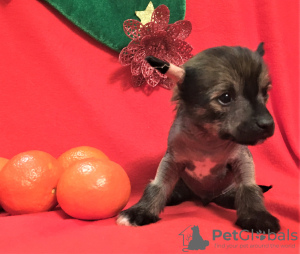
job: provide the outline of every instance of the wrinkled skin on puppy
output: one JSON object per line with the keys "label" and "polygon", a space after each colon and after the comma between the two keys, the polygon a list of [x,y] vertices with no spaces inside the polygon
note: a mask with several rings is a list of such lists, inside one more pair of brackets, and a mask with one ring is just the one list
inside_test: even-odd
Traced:
{"label": "wrinkled skin on puppy", "polygon": [[[129,209],[121,212],[117,220],[117,224],[139,226],[159,221],[159,214],[166,205],[175,205],[187,200],[200,199],[204,205],[213,202],[223,207],[236,209],[238,218],[235,224],[244,229],[278,232],[280,228],[278,219],[269,213],[264,205],[262,192],[268,188],[261,188],[256,184],[253,159],[247,145],[254,145],[262,142],[274,134],[274,121],[266,106],[269,91],[271,84],[266,65],[262,58],[264,51],[262,42],[255,51],[241,47],[218,47],[208,49],[196,55],[185,64],[182,72],[170,64],[170,77],[176,76],[177,85],[174,91],[173,99],[176,103],[176,116],[169,133],[167,151],[160,163],[155,179],[148,184],[140,201]],[[147,61],[159,70],[159,60],[148,58]]]}

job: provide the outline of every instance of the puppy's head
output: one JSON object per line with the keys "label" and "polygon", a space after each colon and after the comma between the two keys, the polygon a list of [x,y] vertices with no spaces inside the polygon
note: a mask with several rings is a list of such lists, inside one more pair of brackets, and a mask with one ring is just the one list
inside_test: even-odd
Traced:
{"label": "puppy's head", "polygon": [[187,62],[184,66],[184,74],[180,80],[175,90],[174,98],[178,104],[178,110],[190,117],[195,125],[200,129],[205,130],[207,134],[216,135],[222,139],[228,139],[240,144],[253,145],[273,135],[274,131],[274,122],[272,117],[266,107],[266,103],[268,99],[268,92],[271,86],[267,68],[262,58],[264,52],[262,42],[255,51],[240,47],[218,47],[208,49],[198,54]]}

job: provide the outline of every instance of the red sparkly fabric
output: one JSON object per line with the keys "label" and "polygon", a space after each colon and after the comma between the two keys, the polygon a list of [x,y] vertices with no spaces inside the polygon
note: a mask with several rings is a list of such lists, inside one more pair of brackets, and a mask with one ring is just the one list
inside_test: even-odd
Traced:
{"label": "red sparkly fabric", "polygon": [[120,52],[119,59],[123,66],[131,65],[132,80],[133,86],[138,87],[146,84],[152,87],[159,85],[167,89],[171,88],[173,84],[171,80],[152,67],[145,61],[145,57],[151,55],[179,66],[186,62],[192,56],[191,52],[193,48],[190,44],[184,41],[188,37],[192,29],[191,21],[183,20],[178,21],[173,24],[169,24],[170,12],[167,6],[161,5],[154,10],[151,19],[152,20],[144,25],[139,21],[131,19],[126,20],[123,24],[124,31],[127,36],[132,39],[128,46],[126,47]]}

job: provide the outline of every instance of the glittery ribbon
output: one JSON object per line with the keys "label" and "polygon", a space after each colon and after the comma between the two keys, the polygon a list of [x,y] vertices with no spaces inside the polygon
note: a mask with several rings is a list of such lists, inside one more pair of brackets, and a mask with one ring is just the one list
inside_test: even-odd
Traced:
{"label": "glittery ribbon", "polygon": [[152,87],[159,85],[167,89],[171,89],[173,85],[172,81],[152,67],[145,61],[145,57],[151,55],[179,66],[192,57],[192,46],[184,40],[188,37],[191,32],[192,28],[191,22],[186,20],[179,20],[173,24],[169,24],[170,12],[167,6],[163,5],[159,5],[153,12],[151,17],[151,21],[143,25],[141,22],[133,19],[125,20],[123,24],[124,33],[132,40],[120,53],[119,58],[120,63],[125,66],[131,65],[133,86],[138,87],[146,84]]}

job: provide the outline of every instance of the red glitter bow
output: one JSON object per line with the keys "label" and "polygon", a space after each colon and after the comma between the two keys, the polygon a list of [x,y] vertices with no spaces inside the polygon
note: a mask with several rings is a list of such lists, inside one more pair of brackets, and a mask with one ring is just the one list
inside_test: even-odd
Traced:
{"label": "red glitter bow", "polygon": [[131,65],[133,84],[136,87],[144,85],[146,83],[152,87],[159,85],[169,90],[173,85],[172,81],[152,67],[145,61],[145,57],[151,55],[171,63],[175,65],[180,66],[193,56],[191,52],[193,48],[190,44],[184,41],[188,37],[192,29],[191,21],[182,20],[178,21],[173,24],[169,24],[170,12],[167,6],[161,5],[154,10],[151,19],[152,20],[144,25],[139,21],[132,19],[124,20],[123,27],[125,34],[133,40],[120,52],[119,59],[120,63],[125,66]]}

